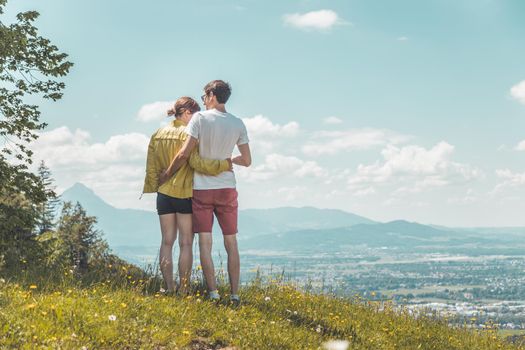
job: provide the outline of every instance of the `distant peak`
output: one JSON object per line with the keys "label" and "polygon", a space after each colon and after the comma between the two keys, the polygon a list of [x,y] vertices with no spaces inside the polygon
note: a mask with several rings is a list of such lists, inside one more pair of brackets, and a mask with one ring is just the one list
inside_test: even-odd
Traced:
{"label": "distant peak", "polygon": [[76,183],[68,189],[65,191],[79,191],[88,192],[94,194],[94,192],[92,189],[81,183],[78,182]]}

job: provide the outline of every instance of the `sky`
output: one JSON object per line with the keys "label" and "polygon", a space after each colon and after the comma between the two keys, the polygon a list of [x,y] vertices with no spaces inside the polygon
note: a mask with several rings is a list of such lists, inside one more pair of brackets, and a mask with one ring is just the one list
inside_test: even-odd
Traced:
{"label": "sky", "polygon": [[141,195],[149,135],[169,121],[164,112],[179,96],[187,95],[198,99],[209,80],[222,79],[232,84],[233,92],[226,109],[247,123],[254,160],[250,168],[235,168],[241,209],[298,206],[341,209],[384,222],[397,219],[452,226],[525,226],[525,44],[525,2],[518,0],[413,0],[385,1],[353,0],[294,1],[214,0],[135,2],[126,1],[10,0],[3,21],[8,23],[18,11],[37,10],[41,14],[36,24],[42,34],[69,55],[74,67],[64,80],[67,86],[62,101],[41,103],[42,118],[48,125],[33,146],[36,161],[43,159],[50,168],[60,192],[81,181],[110,204],[120,208],[155,209],[155,195]]}

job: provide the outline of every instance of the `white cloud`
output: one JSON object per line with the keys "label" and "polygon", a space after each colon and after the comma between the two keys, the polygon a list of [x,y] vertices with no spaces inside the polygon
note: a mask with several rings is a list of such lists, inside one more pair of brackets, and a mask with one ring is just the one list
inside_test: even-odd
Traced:
{"label": "white cloud", "polygon": [[301,29],[306,30],[323,30],[325,31],[330,29],[335,25],[344,23],[339,17],[335,11],[331,10],[319,10],[317,11],[313,11],[302,14],[298,13],[284,15],[283,18],[285,24]]}
{"label": "white cloud", "polygon": [[525,140],[521,141],[515,148],[515,150],[521,151],[525,151]]}
{"label": "white cloud", "polygon": [[36,165],[42,159],[50,169],[59,188],[63,190],[78,182],[84,183],[112,205],[119,207],[147,208],[153,209],[150,198],[138,201],[142,188],[144,178],[147,147],[150,139],[141,133],[130,133],[119,135],[114,135],[102,142],[93,142],[90,133],[80,129],[72,130],[65,126],[41,133],[39,138],[30,146],[34,153],[34,158]]}
{"label": "white cloud", "polygon": [[295,179],[311,177],[322,177],[326,175],[326,171],[319,166],[315,161],[306,161],[293,156],[288,156],[274,153],[266,156],[264,163],[258,165],[250,168],[243,168],[235,169],[241,179],[250,182],[255,182],[274,179],[277,178],[281,179],[285,177]]}
{"label": "white cloud", "polygon": [[281,198],[288,202],[296,200],[309,193],[308,188],[301,186],[296,186],[292,187],[282,187],[277,190],[278,195],[279,193],[279,198]]}
{"label": "white cloud", "polygon": [[468,189],[463,197],[453,197],[449,198],[447,202],[451,204],[469,205],[476,202],[480,199],[478,195],[477,196],[473,189]]}
{"label": "white cloud", "polygon": [[138,133],[131,133],[111,136],[106,142],[100,143],[90,143],[90,136],[89,132],[83,130],[77,129],[73,132],[67,127],[63,126],[40,134],[38,139],[32,144],[32,148],[35,154],[35,159],[43,159],[51,167],[77,167],[81,165],[92,167],[102,167],[108,164],[121,163],[145,159],[149,138],[142,134]]}
{"label": "white cloud", "polygon": [[299,131],[299,125],[297,122],[293,121],[283,125],[278,124],[274,124],[270,119],[261,115],[257,115],[251,118],[242,118],[248,130],[249,136],[262,137],[292,137],[296,136]]}
{"label": "white cloud", "polygon": [[396,39],[399,41],[407,41],[409,40],[408,37],[404,36],[401,36]]}
{"label": "white cloud", "polygon": [[408,193],[416,193],[428,188],[444,186],[453,183],[470,180],[481,176],[480,171],[468,165],[454,162],[449,159],[455,147],[443,141],[428,150],[420,146],[410,145],[400,148],[389,145],[381,152],[384,159],[383,163],[378,161],[370,165],[359,165],[355,174],[351,175],[348,179],[349,188],[358,191],[378,185],[389,184],[399,186],[392,194],[397,195]]}
{"label": "white cloud", "polygon": [[167,117],[167,110],[173,107],[173,102],[162,101],[158,101],[149,104],[143,105],[139,110],[137,114],[137,120],[144,122],[148,122],[160,120]]}
{"label": "white cloud", "polygon": [[251,144],[254,151],[259,154],[266,154],[271,153],[283,143],[285,139],[289,139],[297,136],[300,131],[299,125],[296,121],[289,122],[283,125],[274,123],[267,117],[261,115],[257,115],[251,118],[242,118],[247,128]]}
{"label": "white cloud", "polygon": [[404,135],[397,134],[391,131],[378,129],[352,129],[341,131],[322,131],[313,135],[312,140],[302,147],[302,151],[306,154],[316,156],[327,154],[330,155],[336,154],[342,151],[349,151],[369,149],[374,147],[383,146],[387,144],[397,144],[408,141],[409,137]]}
{"label": "white cloud", "polygon": [[510,93],[512,97],[520,102],[520,103],[525,104],[525,80],[524,80],[519,83],[515,85],[510,89]]}
{"label": "white cloud", "polygon": [[525,185],[525,173],[515,173],[508,169],[497,169],[496,174],[498,178],[503,179],[503,182],[496,185],[496,186],[490,194],[494,194],[498,193],[507,188],[512,187],[519,187]]}
{"label": "white cloud", "polygon": [[343,120],[339,118],[334,116],[330,116],[323,119],[323,122],[326,124],[340,124],[344,121]]}

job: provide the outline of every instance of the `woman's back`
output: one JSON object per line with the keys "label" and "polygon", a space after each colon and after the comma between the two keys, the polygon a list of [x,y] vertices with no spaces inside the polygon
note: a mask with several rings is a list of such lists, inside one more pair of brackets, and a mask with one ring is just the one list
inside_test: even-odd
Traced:
{"label": "woman's back", "polygon": [[168,125],[159,129],[152,135],[148,149],[148,157],[146,169],[146,178],[143,192],[148,193],[157,192],[165,194],[172,197],[183,198],[190,198],[192,195],[193,171],[186,162],[170,179],[161,185],[159,185],[159,174],[170,165],[172,160],[182,147],[187,137],[185,130],[185,123],[177,119],[175,119]]}

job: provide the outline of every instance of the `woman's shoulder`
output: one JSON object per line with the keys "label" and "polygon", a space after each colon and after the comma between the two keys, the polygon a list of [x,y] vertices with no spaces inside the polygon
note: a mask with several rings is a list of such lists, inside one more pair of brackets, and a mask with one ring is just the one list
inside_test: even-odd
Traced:
{"label": "woman's shoulder", "polygon": [[152,138],[159,139],[181,139],[185,133],[184,134],[185,126],[183,125],[175,125],[169,124],[160,128],[153,134]]}

